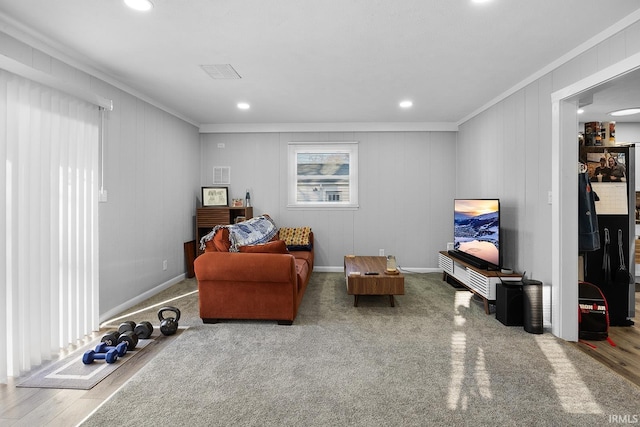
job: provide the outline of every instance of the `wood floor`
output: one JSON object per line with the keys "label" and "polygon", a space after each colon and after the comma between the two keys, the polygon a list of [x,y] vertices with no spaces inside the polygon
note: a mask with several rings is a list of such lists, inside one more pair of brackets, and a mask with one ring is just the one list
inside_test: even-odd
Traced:
{"label": "wood floor", "polygon": [[[22,388],[15,387],[16,379],[10,378],[7,385],[0,384],[0,426],[75,426],[112,395],[132,376],[175,337],[171,336],[155,340],[148,344],[145,349],[119,368],[90,390]],[[106,329],[99,334],[96,334],[96,338],[105,333]]]}
{"label": "wood floor", "polygon": [[[19,388],[15,387],[16,379],[10,379],[7,385],[0,384],[0,426],[75,426],[115,392],[132,376],[175,337],[165,337],[170,339],[156,340],[144,351],[115,371],[91,390],[76,390]],[[611,327],[610,336],[618,346],[612,347],[605,341],[595,342],[596,350],[584,344],[574,343],[577,347],[640,387],[640,326],[637,322],[633,327]],[[636,292],[636,307],[640,308],[640,292]]]}
{"label": "wood floor", "polygon": [[604,341],[590,341],[589,343],[596,346],[595,349],[584,343],[575,343],[576,346],[587,354],[599,361],[640,387],[640,323],[637,319],[640,318],[637,311],[640,307],[640,292],[635,293],[636,299],[636,324],[631,327],[610,327],[609,336],[616,345],[615,347]]}

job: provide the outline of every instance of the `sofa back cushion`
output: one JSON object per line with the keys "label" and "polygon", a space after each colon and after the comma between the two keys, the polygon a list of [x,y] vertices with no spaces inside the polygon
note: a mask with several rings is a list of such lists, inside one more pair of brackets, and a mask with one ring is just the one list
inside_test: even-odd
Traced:
{"label": "sofa back cushion", "polygon": [[239,252],[244,253],[271,253],[284,254],[289,253],[284,240],[275,240],[270,242],[262,244],[239,246]]}

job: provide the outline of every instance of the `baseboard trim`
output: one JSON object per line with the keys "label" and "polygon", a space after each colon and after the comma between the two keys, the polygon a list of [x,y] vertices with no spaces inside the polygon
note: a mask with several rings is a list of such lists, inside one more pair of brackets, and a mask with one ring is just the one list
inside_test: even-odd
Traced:
{"label": "baseboard trim", "polygon": [[120,305],[115,307],[100,315],[99,320],[101,325],[109,320],[114,316],[148,299],[166,289],[180,282],[186,278],[186,274],[183,273],[141,294],[136,297],[131,299]]}

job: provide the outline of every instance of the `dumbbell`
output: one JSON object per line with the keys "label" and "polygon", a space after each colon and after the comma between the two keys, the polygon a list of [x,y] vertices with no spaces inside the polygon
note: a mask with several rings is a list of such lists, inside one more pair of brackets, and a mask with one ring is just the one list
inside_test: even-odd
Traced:
{"label": "dumbbell", "polygon": [[101,338],[101,342],[105,343],[108,346],[116,346],[118,343],[118,339],[120,335],[121,334],[117,331],[110,331]]}
{"label": "dumbbell", "polygon": [[137,345],[139,341],[138,336],[132,331],[126,331],[119,336],[117,340],[117,344],[126,343],[128,350],[133,350]]}
{"label": "dumbbell", "polygon": [[115,349],[116,351],[118,356],[121,357],[127,353],[128,347],[127,343],[125,342],[119,343],[116,347],[110,346],[109,347],[106,343],[102,342],[102,343],[98,344],[95,349],[95,353],[105,353],[111,349]]}
{"label": "dumbbell", "polygon": [[119,326],[118,331],[121,334],[127,331],[133,331],[136,325],[137,324],[133,321],[124,321],[126,322],[122,322]]}
{"label": "dumbbell", "polygon": [[99,353],[94,350],[90,350],[84,353],[82,360],[84,364],[91,364],[95,360],[100,359],[104,359],[108,364],[113,363],[117,360],[118,356],[118,351],[114,348],[109,350],[105,353]]}
{"label": "dumbbell", "polygon": [[128,331],[132,331],[137,335],[139,339],[145,339],[149,338],[152,334],[154,329],[152,324],[147,321],[143,321],[136,325],[136,323],[132,321],[127,321],[120,324],[118,331],[121,334]]}
{"label": "dumbbell", "polygon": [[118,331],[121,335],[118,338],[118,344],[126,342],[130,350],[133,350],[138,344],[138,340],[149,338],[153,332],[153,325],[148,322],[142,322],[136,325],[135,322],[128,321],[120,324]]}

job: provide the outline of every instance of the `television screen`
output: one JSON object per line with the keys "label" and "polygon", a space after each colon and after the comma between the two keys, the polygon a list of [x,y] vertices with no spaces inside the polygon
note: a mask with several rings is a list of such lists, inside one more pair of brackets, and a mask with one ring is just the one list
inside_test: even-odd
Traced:
{"label": "television screen", "polygon": [[500,205],[498,199],[455,199],[454,204],[454,251],[461,253],[471,258],[471,261],[478,261],[478,266],[484,268],[494,267],[499,268],[501,264],[500,245]]}

